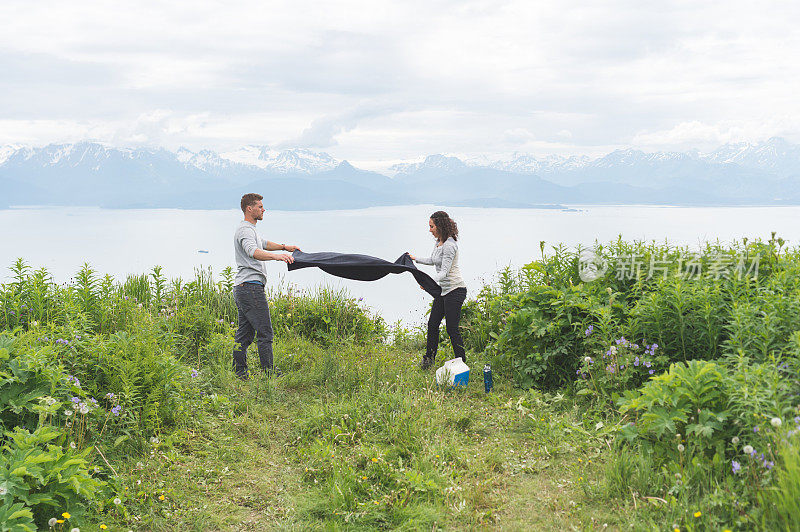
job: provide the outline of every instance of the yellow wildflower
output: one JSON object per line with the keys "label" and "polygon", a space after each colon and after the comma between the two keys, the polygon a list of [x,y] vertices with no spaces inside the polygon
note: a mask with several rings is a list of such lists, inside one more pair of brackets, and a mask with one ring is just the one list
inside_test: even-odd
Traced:
{"label": "yellow wildflower", "polygon": [[101,524],[100,527],[100,529],[105,530],[108,528],[105,524]]}
{"label": "yellow wildflower", "polygon": [[68,519],[72,516],[67,512],[64,512],[63,514],[62,512],[62,516],[66,519]]}
{"label": "yellow wildflower", "polygon": [[578,462],[582,462],[584,461],[580,458],[578,458]]}
{"label": "yellow wildflower", "polygon": [[163,501],[165,500],[165,496],[163,494],[158,497],[159,499],[159,500]]}
{"label": "yellow wildflower", "polygon": [[378,461],[378,459],[376,458],[372,458],[372,462],[377,463]]}
{"label": "yellow wildflower", "polygon": [[698,511],[693,514],[695,518],[699,518],[702,515],[700,511]]}
{"label": "yellow wildflower", "polygon": [[64,523],[64,521],[62,518],[61,520],[57,520],[57,523],[62,524],[60,523]]}

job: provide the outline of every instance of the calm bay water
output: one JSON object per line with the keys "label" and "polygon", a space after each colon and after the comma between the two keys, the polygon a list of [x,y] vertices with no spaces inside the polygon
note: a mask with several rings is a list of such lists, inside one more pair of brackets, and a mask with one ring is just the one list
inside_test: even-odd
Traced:
{"label": "calm bay water", "polygon": [[[90,208],[47,208],[0,209],[0,283],[10,280],[8,268],[18,256],[34,267],[46,267],[58,282],[67,281],[87,261],[96,271],[122,279],[129,273],[147,273],[155,265],[162,265],[167,277],[192,278],[195,268],[211,266],[215,274],[233,263],[232,233],[242,216],[238,209],[220,211],[160,210],[121,210]],[[519,267],[540,256],[539,242],[590,245],[596,240],[607,241],[621,235],[626,239],[647,239],[698,246],[706,240],[727,242],[743,237],[768,239],[771,231],[776,231],[794,247],[800,240],[800,207],[768,207],[700,208],[633,206],[576,206],[571,210],[445,208],[459,224],[460,268],[473,294],[503,266]],[[405,251],[428,256],[434,245],[428,231],[428,217],[438,206],[402,206],[343,211],[269,211],[257,228],[265,238],[280,243],[297,244],[306,252],[327,251],[369,254],[393,261]],[[401,319],[409,323],[421,322],[430,299],[407,274],[389,276],[377,282],[357,282],[332,277],[314,268],[288,272],[284,263],[267,262],[269,284],[292,284],[302,288],[324,285],[346,288],[354,297],[360,297],[390,322]]]}

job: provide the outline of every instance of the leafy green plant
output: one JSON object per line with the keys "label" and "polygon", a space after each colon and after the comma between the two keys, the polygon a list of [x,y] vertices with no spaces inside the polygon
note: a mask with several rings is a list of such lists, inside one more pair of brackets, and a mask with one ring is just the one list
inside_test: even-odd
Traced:
{"label": "leafy green plant", "polygon": [[697,451],[709,455],[724,450],[725,443],[735,434],[727,411],[730,382],[725,378],[724,369],[714,362],[702,361],[692,361],[685,363],[673,363],[666,373],[655,376],[639,390],[625,392],[619,403],[621,413],[634,415],[635,422],[624,429],[623,435],[630,440],[636,438],[665,456],[677,457],[682,451],[684,441],[689,440]]}
{"label": "leafy green plant", "polygon": [[36,528],[31,510],[22,503],[10,503],[11,496],[6,493],[2,505],[0,505],[0,529],[4,532],[33,532]]}
{"label": "leafy green plant", "polygon": [[21,504],[30,509],[38,526],[43,528],[50,517],[63,512],[79,514],[86,505],[92,503],[100,496],[104,483],[93,478],[89,471],[89,464],[86,459],[91,449],[75,452],[52,443],[62,435],[59,431],[51,427],[41,427],[33,432],[19,428],[6,433],[7,440],[0,454],[0,485],[5,486],[5,504]]}
{"label": "leafy green plant", "polygon": [[[658,368],[663,367],[665,357],[657,354],[658,344],[645,344],[641,346],[628,340],[623,336],[612,343],[605,352],[597,352],[592,356],[585,356],[577,373],[580,378],[578,395],[590,395],[597,399],[604,400],[612,404],[614,399],[619,397],[620,392],[638,387],[651,376],[655,374]],[[594,327],[590,326],[586,331],[587,336],[592,335]]]}
{"label": "leafy green plant", "polygon": [[19,426],[36,427],[39,417],[40,398],[53,393],[62,375],[58,369],[51,366],[43,354],[35,352],[21,352],[15,338],[6,333],[0,333],[0,429],[5,430]]}

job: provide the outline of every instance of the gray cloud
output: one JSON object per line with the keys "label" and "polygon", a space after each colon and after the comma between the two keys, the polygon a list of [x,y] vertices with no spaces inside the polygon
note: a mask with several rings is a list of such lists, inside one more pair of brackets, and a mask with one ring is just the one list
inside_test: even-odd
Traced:
{"label": "gray cloud", "polygon": [[362,120],[375,118],[395,112],[401,109],[399,105],[394,105],[386,103],[367,103],[337,114],[324,116],[313,121],[309,127],[305,128],[297,138],[282,143],[280,147],[288,147],[327,148],[338,144],[336,137],[341,134],[353,130]]}
{"label": "gray cloud", "polygon": [[566,150],[578,153],[631,144],[661,149],[728,138],[760,139],[775,133],[797,139],[800,105],[794,93],[800,84],[800,37],[793,24],[800,16],[800,4],[772,1],[760,4],[738,0],[699,3],[622,0],[601,3],[541,1],[364,2],[346,0],[332,4],[298,2],[277,8],[256,0],[232,3],[175,1],[166,4],[148,0],[132,5],[90,0],[76,4],[41,4],[11,0],[0,4],[0,51],[0,139],[13,139],[15,131],[40,144],[93,134],[113,142],[142,138],[157,143],[217,148],[237,143],[263,143],[328,148],[339,158],[400,158],[433,152],[481,153],[523,150]]}

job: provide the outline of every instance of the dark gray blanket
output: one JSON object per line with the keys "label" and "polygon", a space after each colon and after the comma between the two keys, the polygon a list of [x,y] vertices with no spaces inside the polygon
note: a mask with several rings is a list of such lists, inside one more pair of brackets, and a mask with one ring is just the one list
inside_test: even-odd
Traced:
{"label": "dark gray blanket", "polygon": [[303,268],[316,267],[332,275],[353,280],[372,281],[380,279],[391,273],[397,273],[410,272],[421,287],[428,293],[434,297],[441,297],[441,288],[430,276],[416,268],[408,253],[401,255],[394,263],[375,257],[357,254],[346,254],[330,252],[306,253],[299,251],[292,252],[294,262],[288,265],[288,270],[291,271]]}

